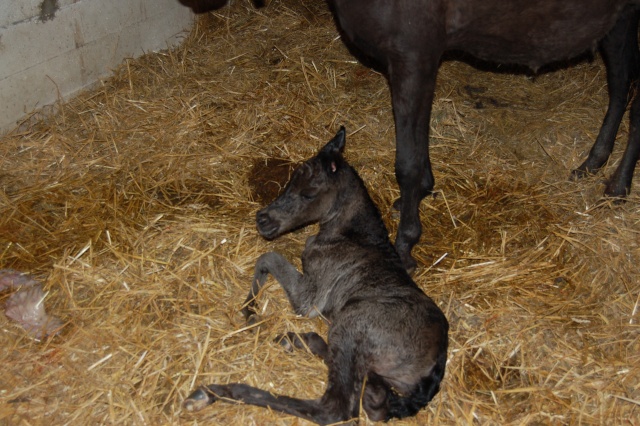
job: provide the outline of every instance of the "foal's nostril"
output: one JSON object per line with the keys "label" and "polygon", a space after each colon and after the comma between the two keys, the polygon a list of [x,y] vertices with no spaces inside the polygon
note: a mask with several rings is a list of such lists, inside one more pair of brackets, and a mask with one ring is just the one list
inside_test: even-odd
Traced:
{"label": "foal's nostril", "polygon": [[257,228],[260,234],[264,237],[268,239],[274,238],[279,229],[279,225],[278,221],[271,217],[267,212],[263,210],[256,214],[256,222]]}
{"label": "foal's nostril", "polygon": [[256,223],[258,230],[262,233],[267,232],[267,228],[268,229],[273,226],[273,221],[272,219],[266,211],[261,211],[257,213],[256,218]]}
{"label": "foal's nostril", "polygon": [[270,219],[269,220],[269,215],[264,211],[259,211],[256,215],[256,222],[258,226],[263,226],[269,223]]}

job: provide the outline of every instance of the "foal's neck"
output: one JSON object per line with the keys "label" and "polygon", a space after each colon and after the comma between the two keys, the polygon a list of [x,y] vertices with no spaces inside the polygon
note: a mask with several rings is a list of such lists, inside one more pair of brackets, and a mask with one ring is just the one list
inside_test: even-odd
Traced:
{"label": "foal's neck", "polygon": [[377,207],[369,195],[363,182],[353,169],[343,181],[330,212],[328,220],[321,223],[319,234],[329,237],[345,237],[364,245],[382,246],[386,248],[392,245],[389,239],[388,232]]}

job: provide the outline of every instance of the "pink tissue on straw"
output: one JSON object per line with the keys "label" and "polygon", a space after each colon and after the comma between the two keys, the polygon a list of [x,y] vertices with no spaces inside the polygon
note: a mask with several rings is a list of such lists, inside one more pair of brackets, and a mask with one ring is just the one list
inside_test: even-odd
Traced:
{"label": "pink tissue on straw", "polygon": [[10,297],[6,303],[5,308],[5,314],[11,319],[17,322],[23,327],[34,337],[38,339],[42,338],[53,333],[57,333],[62,326],[62,322],[57,318],[47,314],[44,307],[44,300],[46,296],[38,282],[28,275],[23,274],[14,270],[6,269],[0,271],[0,292],[7,288],[14,288],[19,287],[19,290]]}
{"label": "pink tissue on straw", "polygon": [[39,283],[30,276],[22,273],[18,271],[10,269],[2,269],[0,272],[0,292],[7,288],[14,287],[29,287]]}

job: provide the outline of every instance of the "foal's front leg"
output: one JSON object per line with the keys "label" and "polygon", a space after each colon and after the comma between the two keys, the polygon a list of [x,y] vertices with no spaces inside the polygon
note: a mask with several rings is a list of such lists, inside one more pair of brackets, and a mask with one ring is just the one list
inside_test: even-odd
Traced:
{"label": "foal's front leg", "polygon": [[326,363],[328,363],[328,346],[324,339],[315,332],[301,333],[288,332],[286,335],[278,335],[275,340],[278,343],[285,348],[285,350],[289,351],[293,350],[293,347],[300,349],[308,349],[313,354],[321,358]]}
{"label": "foal's front leg", "polygon": [[253,324],[256,320],[256,301],[255,299],[266,280],[269,273],[278,281],[285,291],[290,302],[295,312],[302,315],[306,315],[305,302],[304,297],[307,293],[301,281],[303,276],[288,260],[278,253],[270,252],[260,256],[255,264],[254,276],[251,289],[245,301],[242,311],[248,323]]}

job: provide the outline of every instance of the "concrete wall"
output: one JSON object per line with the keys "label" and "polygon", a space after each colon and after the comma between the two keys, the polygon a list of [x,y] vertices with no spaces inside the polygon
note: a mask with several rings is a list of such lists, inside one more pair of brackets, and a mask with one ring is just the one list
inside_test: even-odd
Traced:
{"label": "concrete wall", "polygon": [[61,97],[66,100],[106,76],[127,57],[136,57],[146,52],[165,49],[180,42],[192,25],[194,16],[190,9],[182,5],[176,0],[0,0],[0,134],[12,129],[21,118],[35,110],[54,103]]}

